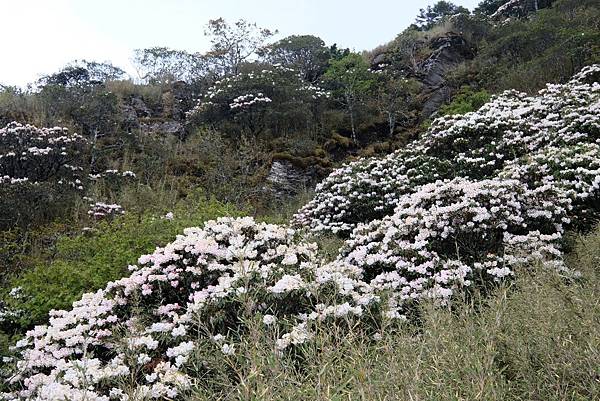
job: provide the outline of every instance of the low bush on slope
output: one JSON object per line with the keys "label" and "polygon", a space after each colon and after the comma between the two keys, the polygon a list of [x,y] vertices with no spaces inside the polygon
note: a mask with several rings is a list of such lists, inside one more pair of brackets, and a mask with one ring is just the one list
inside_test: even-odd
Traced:
{"label": "low bush on slope", "polygon": [[203,228],[191,228],[169,245],[139,259],[139,266],[130,266],[131,276],[111,283],[103,290],[87,294],[68,311],[52,311],[49,326],[37,326],[17,343],[18,357],[15,374],[10,380],[14,391],[4,396],[10,399],[82,399],[90,400],[162,398],[173,398],[189,390],[197,377],[210,376],[214,366],[188,363],[196,348],[210,344],[225,356],[234,354],[239,338],[247,334],[245,319],[259,318],[279,335],[274,345],[280,353],[311,338],[310,325],[312,321],[363,314],[375,300],[355,277],[356,271],[341,264],[325,265],[318,262],[315,245],[297,241],[292,230],[278,226],[255,222],[252,218],[224,218],[206,223]]}
{"label": "low bush on slope", "polygon": [[[104,220],[72,235],[63,234],[60,229],[49,227],[50,235],[58,237],[46,242],[27,244],[31,249],[23,262],[20,270],[6,272],[6,290],[0,292],[0,356],[6,353],[9,339],[20,336],[35,325],[47,323],[49,310],[68,308],[85,293],[104,288],[107,282],[121,278],[128,274],[127,266],[136,262],[139,256],[167,243],[183,229],[225,215],[235,215],[239,213],[236,209],[226,204],[200,197],[194,197],[179,202],[173,209],[173,213],[166,216],[156,217],[146,212],[139,214],[129,210],[124,216],[114,220]],[[5,246],[13,245],[22,253],[22,245],[14,239]]]}
{"label": "low bush on slope", "polygon": [[[483,298],[476,291],[471,297],[456,300],[451,307],[443,308],[425,302],[418,307],[419,319],[398,325],[383,325],[376,333],[343,317],[334,321],[317,320],[310,330],[310,341],[302,343],[305,338],[296,331],[294,352],[280,350],[276,346],[286,324],[274,314],[237,312],[240,328],[222,335],[209,331],[228,320],[219,312],[211,318],[189,322],[182,319],[172,324],[184,311],[166,303],[158,307],[155,314],[137,304],[139,319],[129,328],[103,321],[128,309],[125,305],[113,306],[104,298],[104,316],[90,301],[98,296],[88,295],[69,313],[57,313],[50,328],[39,327],[28,339],[37,343],[37,352],[32,345],[22,347],[28,356],[22,367],[30,393],[21,393],[21,398],[50,399],[111,399],[119,399],[244,400],[256,398],[278,400],[301,399],[311,400],[356,399],[516,400],[531,399],[556,400],[591,400],[600,398],[598,378],[600,324],[597,318],[600,306],[597,301],[600,234],[599,230],[579,241],[567,261],[569,268],[581,272],[583,278],[575,281],[537,266],[492,290]],[[95,336],[101,332],[100,325],[116,333],[99,341]],[[247,296],[246,302],[236,302],[251,310],[265,305],[254,305]],[[107,355],[123,350],[125,356],[108,362]],[[93,358],[90,350],[99,351],[104,344],[115,344]],[[56,365],[41,366],[45,358],[55,358]],[[171,283],[164,283],[164,287],[155,286],[151,291],[163,291]],[[228,296],[215,290],[214,297]],[[165,256],[160,252],[145,259]],[[230,295],[230,306],[237,304]],[[223,221],[216,226],[231,226]],[[41,373],[29,376],[33,370]]]}
{"label": "low bush on slope", "polygon": [[[517,268],[528,263],[541,262],[554,271],[569,272],[560,262],[561,254],[557,247],[566,210],[560,203],[551,203],[552,191],[527,190],[517,181],[483,181],[475,183],[460,181],[426,186],[403,201],[407,215],[397,228],[381,223],[382,232],[348,241],[337,260],[328,264],[317,256],[317,245],[303,242],[292,229],[256,222],[250,218],[226,218],[206,223],[203,228],[189,228],[176,241],[140,259],[131,276],[108,284],[104,290],[87,294],[68,311],[52,311],[49,326],[37,326],[16,344],[17,359],[7,398],[71,399],[172,398],[188,395],[201,382],[216,380],[221,373],[215,353],[230,358],[256,331],[256,321],[268,327],[273,354],[301,367],[308,363],[306,349],[326,323],[343,331],[357,331],[368,337],[380,338],[382,332],[398,327],[416,312],[413,301],[429,299],[445,305],[456,288],[471,287],[473,293],[489,290],[485,285],[514,274]],[[455,243],[447,241],[450,235],[459,242],[468,241],[471,247],[460,244],[464,259],[452,259]],[[242,368],[234,363],[229,375]],[[420,228],[423,236],[411,241]],[[389,248],[390,238],[398,242]],[[468,222],[478,222],[475,229]]]}
{"label": "low bush on slope", "polygon": [[454,401],[458,400],[513,401],[522,400],[571,401],[600,399],[600,384],[598,377],[600,362],[600,306],[597,295],[600,290],[598,263],[600,259],[600,230],[595,230],[594,234],[580,240],[569,259],[569,268],[580,271],[585,279],[572,282],[545,269],[532,268],[531,273],[518,275],[514,281],[502,285],[486,296],[457,301],[449,308],[433,307],[429,302],[419,307],[420,319],[417,324],[406,324],[399,329],[386,331],[374,338],[357,329],[351,330],[344,328],[320,330],[306,347],[306,363],[300,370],[285,359],[274,357],[268,336],[265,331],[244,343],[234,360],[240,367],[227,376],[231,361],[224,362],[218,381],[199,382],[189,400],[246,400],[251,398],[274,400],[425,400]]}

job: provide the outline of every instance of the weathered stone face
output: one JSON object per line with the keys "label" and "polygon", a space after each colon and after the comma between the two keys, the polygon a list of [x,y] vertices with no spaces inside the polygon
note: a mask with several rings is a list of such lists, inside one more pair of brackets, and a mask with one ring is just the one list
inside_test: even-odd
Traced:
{"label": "weathered stone face", "polygon": [[451,92],[445,84],[447,74],[461,63],[474,57],[475,53],[474,49],[469,45],[462,35],[454,33],[449,33],[444,36],[432,40],[429,46],[433,51],[431,55],[424,61],[420,65],[421,76],[420,79],[425,87],[425,93],[422,111],[423,117],[428,117],[436,111],[450,97]]}
{"label": "weathered stone face", "polygon": [[309,171],[312,169],[303,169],[294,165],[290,162],[285,160],[274,160],[266,180],[267,184],[267,189],[273,193],[278,198],[283,198],[297,194],[306,189],[314,179],[314,172]]}

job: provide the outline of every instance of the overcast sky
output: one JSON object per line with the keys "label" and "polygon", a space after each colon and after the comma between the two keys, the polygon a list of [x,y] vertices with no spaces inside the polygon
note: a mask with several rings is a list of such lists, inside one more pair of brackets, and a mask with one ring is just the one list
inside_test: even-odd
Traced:
{"label": "overcast sky", "polygon": [[[0,0],[0,84],[24,85],[37,79],[40,75],[55,72],[72,60],[81,59],[110,62],[132,73],[131,58],[133,49],[163,46],[195,52],[208,50],[208,41],[202,34],[208,20],[222,17],[231,22],[243,18],[264,27],[279,30],[278,38],[293,34],[311,34],[321,37],[329,46],[333,43],[359,51],[372,48],[391,40],[413,21],[420,8],[433,4],[435,0],[133,0]],[[480,0],[457,0],[453,3],[473,9]]]}

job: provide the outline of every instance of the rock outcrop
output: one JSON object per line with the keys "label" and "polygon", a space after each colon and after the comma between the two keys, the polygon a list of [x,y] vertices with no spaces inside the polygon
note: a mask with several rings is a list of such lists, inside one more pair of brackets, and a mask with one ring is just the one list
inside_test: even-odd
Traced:
{"label": "rock outcrop", "polygon": [[140,97],[135,96],[128,99],[121,105],[121,109],[124,123],[128,129],[140,129],[143,134],[152,134],[175,135],[181,137],[185,136],[185,112],[190,108],[193,102],[191,90],[186,82],[178,81],[165,88],[158,103],[151,108],[145,100]]}
{"label": "rock outcrop", "polygon": [[419,79],[424,85],[423,102],[422,113],[424,117],[428,117],[438,110],[439,107],[448,100],[451,95],[451,91],[446,84],[446,80],[448,73],[454,69],[460,64],[475,57],[475,49],[467,42],[463,36],[457,33],[450,32],[443,36],[431,40],[429,46],[432,51],[431,55],[419,65]]}

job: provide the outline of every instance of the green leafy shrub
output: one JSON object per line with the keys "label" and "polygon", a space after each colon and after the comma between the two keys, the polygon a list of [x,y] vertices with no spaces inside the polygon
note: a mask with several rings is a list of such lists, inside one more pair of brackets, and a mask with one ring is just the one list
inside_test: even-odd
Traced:
{"label": "green leafy shrub", "polygon": [[484,89],[477,91],[470,87],[466,86],[461,88],[451,102],[441,107],[439,111],[441,115],[448,115],[465,114],[469,112],[477,111],[482,106],[490,100],[490,94]]}

